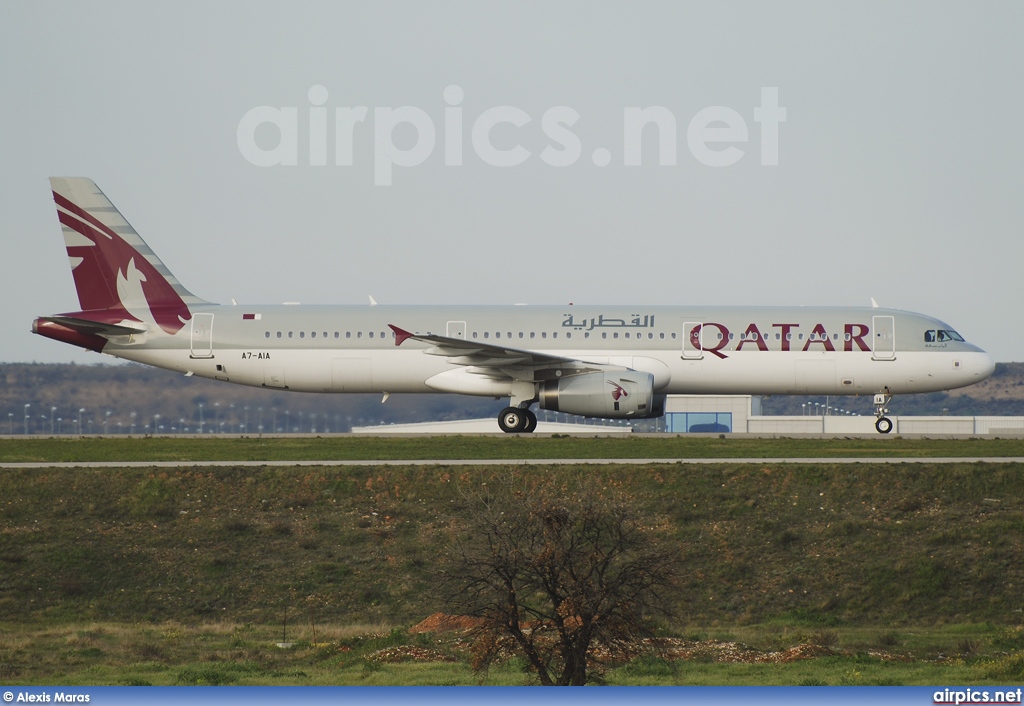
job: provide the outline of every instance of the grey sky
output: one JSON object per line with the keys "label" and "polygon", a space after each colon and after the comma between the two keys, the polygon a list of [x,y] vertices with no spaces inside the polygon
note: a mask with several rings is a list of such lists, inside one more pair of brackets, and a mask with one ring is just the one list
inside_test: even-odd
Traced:
{"label": "grey sky", "polygon": [[[0,361],[110,361],[28,333],[36,315],[76,310],[77,303],[46,176],[91,176],[188,289],[211,301],[365,304],[370,293],[381,303],[577,303],[865,305],[870,301],[938,316],[1001,361],[1024,361],[1024,327],[1019,326],[1024,258],[1024,146],[1022,86],[1024,3],[396,3],[85,3],[7,2],[0,5],[0,181],[4,198]],[[418,166],[394,168],[392,186],[374,185],[374,108],[416,106],[430,116],[438,134],[432,153]],[[259,167],[244,158],[235,134],[245,113],[259,106],[298,108],[298,165]],[[750,134],[733,166],[706,167],[687,148],[687,127],[699,110],[723,105],[740,114]],[[677,119],[676,165],[660,165],[654,126],[643,132],[642,166],[624,167],[623,110],[662,105]],[[496,106],[515,106],[532,118],[525,126],[495,126],[490,140],[499,150],[521,145],[531,153],[518,167],[492,167],[475,154],[470,133],[477,117]],[[576,110],[581,156],[568,167],[549,166],[539,156],[546,146],[560,147],[541,126],[544,112],[559,105]],[[779,126],[778,166],[761,165],[759,125],[754,119],[763,87],[776,87],[787,120]],[[462,88],[463,166],[445,166],[445,87]],[[309,165],[310,87],[327,88],[327,166]],[[366,105],[368,117],[355,127],[353,166],[335,166],[334,109]],[[398,147],[411,148],[417,133],[402,125],[393,134]],[[262,125],[255,138],[264,149],[276,144],[276,130]],[[591,155],[600,147],[610,151],[610,165],[597,167]]]}

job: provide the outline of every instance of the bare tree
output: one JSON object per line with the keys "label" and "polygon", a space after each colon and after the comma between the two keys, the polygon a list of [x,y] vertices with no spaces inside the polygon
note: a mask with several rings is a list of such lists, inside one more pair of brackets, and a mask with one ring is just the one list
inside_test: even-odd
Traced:
{"label": "bare tree", "polygon": [[457,524],[459,533],[450,545],[443,573],[452,610],[483,619],[475,633],[473,668],[479,671],[512,652],[523,655],[542,685],[583,685],[593,678],[591,651],[598,644],[608,647],[634,646],[651,637],[650,618],[669,615],[679,573],[680,549],[656,528],[652,518],[642,516],[634,499],[580,476],[564,486],[532,476],[533,481],[512,475],[483,490],[465,493]]}

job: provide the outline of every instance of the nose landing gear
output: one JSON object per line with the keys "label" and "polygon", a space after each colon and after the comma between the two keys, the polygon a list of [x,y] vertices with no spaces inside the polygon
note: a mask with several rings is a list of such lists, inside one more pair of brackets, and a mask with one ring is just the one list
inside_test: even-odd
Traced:
{"label": "nose landing gear", "polygon": [[883,392],[874,395],[874,401],[876,421],[875,426],[876,430],[882,434],[888,434],[893,428],[893,421],[886,416],[889,412],[887,405],[891,402],[892,396],[888,387],[885,387]]}

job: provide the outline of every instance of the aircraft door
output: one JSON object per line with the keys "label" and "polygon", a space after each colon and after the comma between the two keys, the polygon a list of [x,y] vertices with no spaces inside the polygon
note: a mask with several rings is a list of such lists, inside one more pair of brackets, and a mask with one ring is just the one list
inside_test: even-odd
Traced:
{"label": "aircraft door", "polygon": [[875,360],[891,360],[895,359],[895,341],[894,320],[894,316],[872,316],[873,343],[872,347],[873,353],[872,358]]}
{"label": "aircraft door", "polygon": [[684,359],[697,360],[703,358],[703,324],[700,322],[687,322],[683,324],[682,337],[682,353],[681,357]]}
{"label": "aircraft door", "polygon": [[212,345],[212,331],[214,314],[210,313],[197,313],[193,315],[191,322],[191,358],[213,358]]}
{"label": "aircraft door", "polygon": [[466,340],[466,330],[467,326],[465,321],[447,321],[446,336],[450,338],[454,338],[462,340]]}

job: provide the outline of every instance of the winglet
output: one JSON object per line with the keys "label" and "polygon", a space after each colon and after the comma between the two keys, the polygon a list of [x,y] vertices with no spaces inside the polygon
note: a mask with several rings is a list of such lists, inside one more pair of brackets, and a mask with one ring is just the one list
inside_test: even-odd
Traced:
{"label": "winglet", "polygon": [[414,334],[391,324],[388,324],[389,328],[393,331],[396,337],[395,342],[396,347],[401,345],[406,340],[414,337]]}

